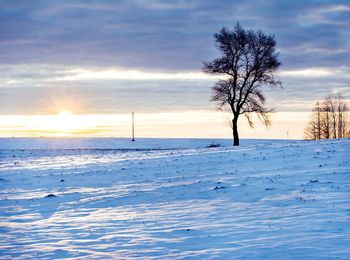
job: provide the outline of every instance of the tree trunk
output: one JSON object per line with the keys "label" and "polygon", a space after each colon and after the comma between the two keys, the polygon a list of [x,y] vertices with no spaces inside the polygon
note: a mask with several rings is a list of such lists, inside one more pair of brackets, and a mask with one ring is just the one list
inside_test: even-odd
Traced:
{"label": "tree trunk", "polygon": [[233,145],[235,146],[239,146],[239,139],[238,130],[237,123],[238,119],[236,116],[232,121],[233,138]]}
{"label": "tree trunk", "polygon": [[317,128],[318,132],[317,137],[316,136],[315,141],[316,139],[320,140],[321,138],[321,116],[320,109],[321,108],[317,107],[318,110],[317,115],[317,126],[318,130]]}

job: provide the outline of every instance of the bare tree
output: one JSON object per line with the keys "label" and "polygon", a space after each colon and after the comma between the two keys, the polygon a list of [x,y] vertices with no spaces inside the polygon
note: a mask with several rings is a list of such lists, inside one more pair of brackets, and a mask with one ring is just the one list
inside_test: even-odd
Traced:
{"label": "bare tree", "polygon": [[325,102],[325,106],[327,106],[327,111],[329,111],[330,115],[332,129],[331,130],[334,139],[338,138],[337,137],[337,107],[336,109],[337,102],[335,96],[335,94],[328,94],[326,97]]}
{"label": "bare tree", "polygon": [[335,96],[337,109],[338,130],[338,137],[340,138],[344,138],[346,137],[347,127],[347,120],[348,122],[347,113],[348,109],[347,104],[342,94],[341,93],[337,93]]}
{"label": "bare tree", "polygon": [[322,102],[322,117],[321,121],[322,133],[322,138],[327,139],[329,139],[331,136],[331,107],[328,100],[327,99]]}
{"label": "bare tree", "polygon": [[315,140],[319,139],[318,136],[317,122],[318,121],[314,120],[315,114],[312,114],[309,122],[304,131],[305,137],[305,139],[311,140]]}
{"label": "bare tree", "polygon": [[309,122],[304,132],[305,134],[305,138],[308,139],[313,140],[317,140],[321,139],[322,133],[322,127],[321,123],[322,109],[320,105],[320,102],[317,101],[312,111],[314,112],[311,114]]}
{"label": "bare tree", "polygon": [[319,102],[316,102],[316,106],[315,107],[314,112],[316,112],[317,118],[317,139],[321,139],[321,131],[322,133],[321,124],[321,111],[322,113],[321,109],[320,104]]}
{"label": "bare tree", "polygon": [[310,139],[315,140],[319,139],[342,138],[350,137],[349,127],[350,121],[349,123],[348,108],[347,103],[342,94],[338,93],[334,93],[326,96],[325,100],[320,104],[320,102],[316,102],[308,124],[305,129],[305,135],[306,139]]}
{"label": "bare tree", "polygon": [[271,125],[269,114],[272,110],[265,107],[265,97],[262,92],[262,88],[266,86],[280,86],[282,83],[275,78],[275,73],[280,65],[278,54],[275,47],[276,43],[274,36],[269,36],[260,31],[244,30],[238,22],[233,29],[222,28],[219,33],[214,34],[217,49],[221,52],[222,56],[213,60],[208,62],[204,62],[203,71],[210,74],[219,74],[227,76],[223,79],[218,81],[213,87],[212,101],[218,102],[218,108],[222,109],[227,106],[233,115],[232,123],[233,135],[233,145],[239,146],[238,119],[243,113],[246,117],[250,126],[253,127],[252,114],[256,114],[261,121],[267,126]]}

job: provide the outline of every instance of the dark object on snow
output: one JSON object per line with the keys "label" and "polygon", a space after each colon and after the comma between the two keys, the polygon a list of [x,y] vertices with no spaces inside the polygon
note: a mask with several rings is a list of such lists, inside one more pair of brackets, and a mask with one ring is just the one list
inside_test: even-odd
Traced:
{"label": "dark object on snow", "polygon": [[215,143],[213,143],[205,147],[210,148],[214,148],[219,147],[222,145]]}
{"label": "dark object on snow", "polygon": [[64,179],[61,179],[60,182],[64,182]]}
{"label": "dark object on snow", "polygon": [[57,196],[51,193],[46,196],[47,197],[57,197]]}

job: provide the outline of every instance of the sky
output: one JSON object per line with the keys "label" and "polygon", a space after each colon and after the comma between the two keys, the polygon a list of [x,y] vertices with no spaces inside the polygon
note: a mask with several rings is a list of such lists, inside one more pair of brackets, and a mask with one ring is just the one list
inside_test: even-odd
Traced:
{"label": "sky", "polygon": [[[246,29],[258,29],[275,36],[282,65],[277,75],[283,84],[283,88],[274,89],[266,88],[265,92],[269,106],[274,108],[276,113],[273,117],[273,125],[269,130],[258,124],[250,130],[243,117],[239,122],[241,137],[254,138],[302,138],[304,127],[313,104],[333,91],[340,91],[350,100],[350,1],[157,1],[153,0],[117,1],[34,1],[1,0],[0,5],[0,136],[38,136],[56,134],[65,134],[103,136],[129,136],[130,112],[135,110],[138,135],[146,137],[231,137],[229,126],[230,113],[216,111],[215,103],[210,102],[211,87],[218,78],[203,74],[201,70],[203,63],[220,55],[215,47],[213,34],[224,27],[232,28],[238,21]],[[65,129],[52,127],[58,122],[70,126]]]}

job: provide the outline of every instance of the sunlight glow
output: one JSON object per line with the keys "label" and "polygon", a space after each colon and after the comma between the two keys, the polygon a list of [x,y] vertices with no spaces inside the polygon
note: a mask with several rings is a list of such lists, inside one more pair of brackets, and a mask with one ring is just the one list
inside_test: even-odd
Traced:
{"label": "sunlight glow", "polygon": [[[83,137],[130,137],[131,133],[131,114],[83,114],[77,115],[65,110],[53,115],[12,115],[4,116],[0,115],[0,137]],[[228,123],[232,116],[228,113],[216,111],[206,111],[201,111],[170,112],[164,113],[136,113],[135,118],[135,131],[137,137],[208,137],[231,138],[232,134]],[[309,115],[307,112],[281,112],[272,114],[272,127],[267,129],[259,122],[257,122],[255,128],[251,129],[243,117],[240,122],[240,134],[242,138],[291,138],[302,139],[304,126],[306,125]]]}
{"label": "sunlight glow", "polygon": [[55,122],[54,127],[60,135],[66,135],[71,133],[75,126],[74,118],[71,112],[69,111],[62,111],[57,115],[57,119]]}

